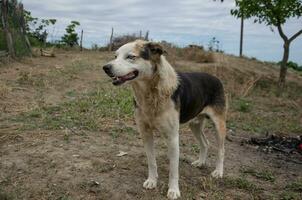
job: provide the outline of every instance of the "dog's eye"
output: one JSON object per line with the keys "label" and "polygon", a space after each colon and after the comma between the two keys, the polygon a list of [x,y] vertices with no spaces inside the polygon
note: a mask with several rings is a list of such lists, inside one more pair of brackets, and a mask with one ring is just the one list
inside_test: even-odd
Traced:
{"label": "dog's eye", "polygon": [[136,56],[132,55],[127,55],[126,59],[135,60],[136,58]]}
{"label": "dog's eye", "polygon": [[117,56],[117,55],[115,55],[114,57],[116,60]]}

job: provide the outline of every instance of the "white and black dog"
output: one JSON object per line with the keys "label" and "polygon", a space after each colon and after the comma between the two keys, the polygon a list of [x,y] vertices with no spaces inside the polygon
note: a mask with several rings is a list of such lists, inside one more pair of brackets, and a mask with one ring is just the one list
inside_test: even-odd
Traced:
{"label": "white and black dog", "polygon": [[142,184],[145,189],[151,189],[156,187],[158,177],[156,159],[154,148],[153,135],[153,130],[157,130],[165,135],[167,139],[169,163],[169,187],[167,196],[171,199],[176,199],[180,196],[179,183],[179,124],[189,122],[190,128],[198,140],[200,148],[199,158],[191,164],[198,167],[204,165],[206,160],[209,143],[203,132],[204,123],[206,118],[210,118],[214,122],[217,132],[216,136],[218,143],[218,157],[215,170],[210,174],[214,177],[223,177],[224,143],[226,135],[226,101],[223,86],[219,79],[206,73],[177,73],[163,55],[164,51],[161,45],[157,43],[140,40],[135,41],[125,44],[116,51],[115,59],[106,64],[103,68],[107,75],[111,77],[114,85],[120,85],[127,82],[132,86],[134,92],[135,106],[135,118],[139,131],[142,136],[148,164],[148,179]]}

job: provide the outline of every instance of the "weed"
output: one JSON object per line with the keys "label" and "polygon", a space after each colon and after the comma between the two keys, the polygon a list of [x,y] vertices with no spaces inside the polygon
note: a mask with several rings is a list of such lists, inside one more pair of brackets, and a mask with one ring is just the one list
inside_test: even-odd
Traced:
{"label": "weed", "polygon": [[254,183],[248,181],[246,178],[242,177],[225,177],[223,182],[226,187],[232,188],[236,188],[248,191],[253,193],[260,190]]}
{"label": "weed", "polygon": [[299,200],[301,198],[300,194],[293,192],[289,191],[285,191],[280,195],[280,199],[283,200]]}
{"label": "weed", "polygon": [[247,174],[251,174],[253,176],[262,180],[273,182],[274,182],[276,178],[275,177],[272,172],[271,172],[267,170],[258,171],[254,169],[250,168],[243,168],[242,167],[241,172]]}
{"label": "weed", "polygon": [[248,100],[241,98],[239,99],[238,99],[235,101],[236,105],[235,107],[237,111],[246,113],[251,111],[251,104]]}
{"label": "weed", "polygon": [[6,97],[9,93],[11,90],[11,88],[5,84],[0,83],[0,99],[2,99]]}
{"label": "weed", "polygon": [[70,136],[67,132],[66,134],[64,134],[63,138],[66,143],[69,143],[70,141]]}
{"label": "weed", "polygon": [[66,94],[65,95],[69,97],[76,97],[77,95],[77,91],[73,90],[66,92]]}
{"label": "weed", "polygon": [[287,184],[285,188],[288,190],[298,192],[302,192],[302,180],[300,180],[290,183],[288,185]]}
{"label": "weed", "polygon": [[113,139],[114,139],[118,138],[121,134],[123,135],[128,134],[126,135],[131,135],[133,136],[136,132],[132,127],[124,126],[120,127],[113,127],[112,130],[111,135]]}
{"label": "weed", "polygon": [[192,152],[197,153],[199,152],[199,146],[196,144],[192,144],[191,148]]}

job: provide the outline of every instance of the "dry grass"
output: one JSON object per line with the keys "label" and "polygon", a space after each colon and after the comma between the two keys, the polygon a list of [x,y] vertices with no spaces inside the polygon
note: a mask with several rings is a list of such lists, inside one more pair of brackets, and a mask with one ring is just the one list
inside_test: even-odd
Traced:
{"label": "dry grass", "polygon": [[163,43],[164,48],[167,52],[167,59],[173,63],[180,60],[193,61],[197,63],[214,63],[215,61],[215,56],[213,52],[205,51],[202,47],[194,46],[188,46],[184,48],[180,48],[166,43]]}
{"label": "dry grass", "polygon": [[6,97],[9,93],[11,90],[11,88],[4,83],[0,82],[0,99],[2,99]]}

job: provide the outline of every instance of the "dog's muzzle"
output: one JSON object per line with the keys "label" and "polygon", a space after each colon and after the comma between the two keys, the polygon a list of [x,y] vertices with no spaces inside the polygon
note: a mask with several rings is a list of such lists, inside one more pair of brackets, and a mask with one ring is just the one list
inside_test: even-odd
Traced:
{"label": "dog's muzzle", "polygon": [[112,71],[112,65],[110,64],[106,64],[108,65],[104,65],[103,68],[104,72],[110,77],[114,77],[114,75]]}
{"label": "dog's muzzle", "polygon": [[136,70],[133,71],[123,76],[118,76],[114,75],[114,73],[112,71],[112,65],[110,64],[106,64],[108,65],[103,66],[103,69],[108,76],[112,78],[113,82],[112,81],[113,85],[120,85],[126,82],[127,81],[133,80],[134,79],[138,76],[139,72]]}

